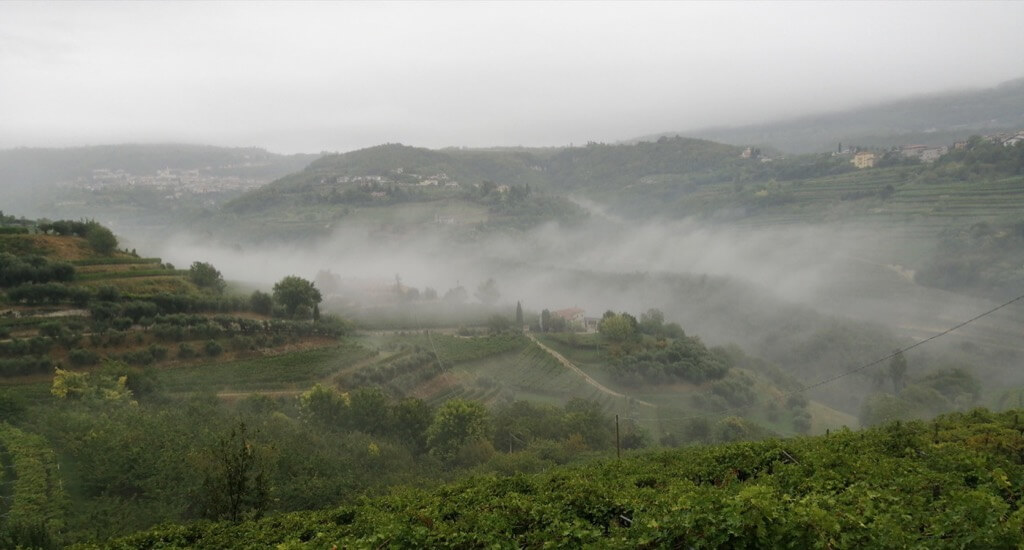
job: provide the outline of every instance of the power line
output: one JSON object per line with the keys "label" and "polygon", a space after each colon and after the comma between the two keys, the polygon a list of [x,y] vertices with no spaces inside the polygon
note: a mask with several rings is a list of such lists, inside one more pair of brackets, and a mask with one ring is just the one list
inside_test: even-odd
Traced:
{"label": "power line", "polygon": [[[1012,299],[945,330],[920,341],[897,350],[879,359],[837,374],[801,388],[784,393],[783,397],[787,397],[798,394],[817,388],[880,364],[898,355],[911,350],[942,337],[1024,299],[1024,295],[1020,295]],[[646,418],[642,420],[683,420],[724,415],[747,410],[754,407],[754,405],[747,405],[738,407],[729,408],[711,413],[704,413],[678,417],[664,417]]]}

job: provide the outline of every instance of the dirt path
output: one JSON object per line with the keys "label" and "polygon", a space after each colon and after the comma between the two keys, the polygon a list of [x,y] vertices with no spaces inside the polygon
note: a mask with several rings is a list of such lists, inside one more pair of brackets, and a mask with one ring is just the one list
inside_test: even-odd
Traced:
{"label": "dirt path", "polygon": [[527,334],[528,338],[543,350],[559,361],[562,365],[576,373],[592,386],[603,393],[616,397],[631,399],[639,404],[651,407],[657,407],[654,404],[628,396],[610,389],[602,385],[587,374],[558,352],[537,340],[532,334]]}

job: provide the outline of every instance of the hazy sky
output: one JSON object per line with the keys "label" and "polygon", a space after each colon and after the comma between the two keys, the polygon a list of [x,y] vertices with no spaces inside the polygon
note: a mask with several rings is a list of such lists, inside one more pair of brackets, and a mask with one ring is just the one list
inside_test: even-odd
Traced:
{"label": "hazy sky", "polygon": [[0,146],[62,146],[137,141],[180,141],[235,146],[255,145],[279,152],[345,151],[391,141],[421,146],[555,145],[618,140],[664,131],[763,121],[925,92],[992,85],[1024,75],[1024,2],[900,3],[643,3],[527,2],[505,3],[153,3],[0,2]]}

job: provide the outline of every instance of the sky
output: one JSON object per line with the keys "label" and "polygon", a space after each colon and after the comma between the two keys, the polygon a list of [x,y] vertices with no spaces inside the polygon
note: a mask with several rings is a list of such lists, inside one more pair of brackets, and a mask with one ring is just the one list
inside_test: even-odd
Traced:
{"label": "sky", "polygon": [[134,142],[183,142],[230,146],[258,146],[279,153],[345,151],[391,142],[427,147],[546,146],[618,141],[652,133],[764,122],[926,93],[990,86],[1024,76],[1024,2],[794,2],[652,2],[414,2],[295,2],[4,2],[0,2],[0,148],[28,146],[57,147]]}

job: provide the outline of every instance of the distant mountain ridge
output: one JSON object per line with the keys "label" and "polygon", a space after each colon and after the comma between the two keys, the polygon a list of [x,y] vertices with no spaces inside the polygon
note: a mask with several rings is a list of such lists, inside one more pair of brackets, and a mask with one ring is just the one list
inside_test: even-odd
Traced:
{"label": "distant mountain ridge", "polygon": [[835,150],[839,143],[872,147],[886,147],[902,144],[946,145],[972,135],[1024,129],[1024,77],[999,84],[993,88],[924,95],[836,112],[810,115],[768,123],[730,127],[715,127],[683,132],[667,132],[640,137],[628,142],[649,141],[664,136],[683,135],[737,145],[775,148],[790,153],[808,153]]}

